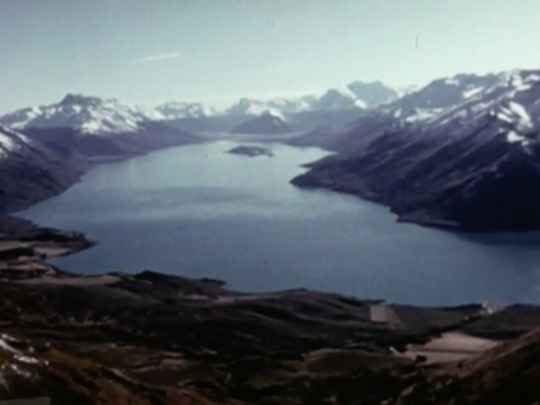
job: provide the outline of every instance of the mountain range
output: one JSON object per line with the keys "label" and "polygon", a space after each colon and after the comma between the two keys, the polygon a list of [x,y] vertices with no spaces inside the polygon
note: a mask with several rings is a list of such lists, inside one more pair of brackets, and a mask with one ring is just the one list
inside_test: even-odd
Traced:
{"label": "mountain range", "polygon": [[60,147],[69,147],[86,157],[120,157],[145,152],[149,150],[197,141],[195,136],[184,131],[165,125],[166,119],[164,115],[168,110],[162,109],[148,110],[123,104],[115,99],[106,99],[69,93],[58,103],[42,106],[22,109],[0,117],[0,123],[18,131],[49,146]]}
{"label": "mountain range", "polygon": [[[58,166],[61,159],[95,159],[125,157],[164,147],[202,141],[195,133],[208,130],[259,133],[278,133],[303,130],[306,134],[292,138],[289,142],[296,145],[315,145],[338,152],[310,166],[310,171],[292,180],[294,184],[304,187],[321,187],[357,195],[387,205],[404,221],[470,231],[515,230],[536,229],[540,227],[540,192],[534,186],[540,179],[538,130],[540,115],[540,71],[518,70],[488,75],[462,74],[436,80],[397,99],[398,93],[379,83],[351,82],[346,91],[330,90],[319,97],[312,96],[266,101],[242,99],[221,114],[196,103],[169,103],[150,109],[126,106],[117,100],[69,94],[57,104],[23,109],[0,118],[6,138],[2,150],[8,161],[43,167],[43,156]],[[34,156],[43,147],[40,160]],[[29,157],[21,160],[21,153]]]}
{"label": "mountain range", "polygon": [[170,128],[196,132],[205,131],[228,131],[246,122],[267,112],[287,122],[291,129],[300,130],[309,130],[323,124],[339,127],[355,119],[360,111],[389,102],[397,98],[398,93],[380,82],[367,83],[356,81],[341,90],[331,89],[319,96],[310,95],[294,98],[278,98],[263,100],[243,98],[223,111],[199,103],[185,102],[169,102],[150,108],[123,104],[116,99],[106,99],[78,94],[67,94],[60,102],[47,105],[24,108],[0,117],[0,123],[19,131],[31,129],[69,128],[81,135],[97,136],[140,133],[146,132],[148,123],[164,123]]}
{"label": "mountain range", "polygon": [[355,194],[387,205],[398,215],[400,220],[472,231],[513,230],[537,229],[540,225],[540,193],[534,185],[540,180],[538,129],[540,116],[540,72],[523,70],[486,75],[459,75],[449,78],[436,80],[419,90],[374,110],[365,111],[348,129],[331,133],[323,131],[308,134],[295,140],[296,144],[318,145],[335,150],[338,154],[312,164],[309,171],[293,180],[294,184],[306,187],[322,187]]}

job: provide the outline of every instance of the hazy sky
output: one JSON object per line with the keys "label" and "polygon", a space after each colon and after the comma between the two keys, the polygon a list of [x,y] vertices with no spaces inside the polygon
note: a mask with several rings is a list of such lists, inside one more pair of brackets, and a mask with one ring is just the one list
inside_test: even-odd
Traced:
{"label": "hazy sky", "polygon": [[[207,0],[0,0],[0,40],[2,93],[0,97],[0,113],[28,105],[56,102],[67,92],[78,92],[107,97],[116,97],[128,103],[152,104],[172,100],[207,100],[220,103],[242,96],[266,97],[316,91],[343,85],[353,80],[381,80],[395,86],[424,83],[434,78],[461,72],[481,72],[498,71],[517,67],[532,68],[540,67],[540,17],[537,0]],[[419,46],[414,45],[418,34]]]}

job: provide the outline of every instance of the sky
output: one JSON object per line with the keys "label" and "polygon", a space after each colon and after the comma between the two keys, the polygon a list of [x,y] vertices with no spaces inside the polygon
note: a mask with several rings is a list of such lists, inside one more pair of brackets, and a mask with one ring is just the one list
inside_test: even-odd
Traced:
{"label": "sky", "polygon": [[200,101],[221,106],[243,96],[265,98],[319,92],[332,87],[342,87],[354,80],[370,81],[379,80],[396,87],[425,84],[436,78],[464,72],[486,73],[519,68],[540,68],[540,17],[537,0],[158,0],[0,0],[0,75],[1,79],[0,114],[26,106],[58,102],[67,92],[117,98],[129,104],[153,105],[167,101]]}

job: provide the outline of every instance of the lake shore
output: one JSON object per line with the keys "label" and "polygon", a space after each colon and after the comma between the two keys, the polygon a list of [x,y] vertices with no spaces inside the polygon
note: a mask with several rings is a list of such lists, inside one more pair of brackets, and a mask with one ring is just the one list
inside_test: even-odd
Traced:
{"label": "lake shore", "polygon": [[[5,383],[0,389],[1,398],[40,397],[69,399],[82,403],[94,403],[99,396],[103,401],[141,403],[149,399],[156,403],[246,404],[263,401],[270,404],[296,403],[334,397],[341,401],[370,397],[387,403],[414,404],[420,393],[413,386],[432,391],[431,395],[442,395],[428,381],[456,384],[460,377],[453,369],[461,363],[460,372],[471,367],[480,367],[508,345],[521,345],[540,322],[540,306],[513,306],[494,312],[478,304],[441,308],[407,306],[301,289],[270,293],[245,293],[228,290],[223,282],[211,279],[191,279],[146,271],[134,274],[110,274],[95,276],[68,274],[46,263],[46,259],[61,254],[74,253],[93,245],[83,235],[38,228],[24,221],[8,219],[0,243],[0,292],[3,297],[0,319],[2,343],[0,347]],[[488,395],[480,389],[476,389],[477,395]]]}

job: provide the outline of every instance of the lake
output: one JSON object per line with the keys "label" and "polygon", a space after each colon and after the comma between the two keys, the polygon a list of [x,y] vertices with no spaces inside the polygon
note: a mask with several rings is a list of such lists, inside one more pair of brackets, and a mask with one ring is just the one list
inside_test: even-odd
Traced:
{"label": "lake", "polygon": [[301,165],[325,156],[326,152],[316,148],[296,148],[278,144],[264,144],[274,152],[274,157],[261,156],[253,158],[225,153],[240,142],[221,141],[164,150],[123,161],[98,165],[86,174],[82,181],[63,194],[36,205],[19,214],[41,225],[81,231],[99,242],[97,246],[84,252],[54,261],[63,269],[79,273],[94,274],[114,271],[135,272],[148,269],[192,277],[210,277],[225,280],[231,288],[252,291],[288,289],[302,287],[336,292],[366,298],[383,298],[394,302],[429,305],[448,305],[485,301],[496,305],[514,302],[540,302],[540,233],[484,235],[464,235],[407,224],[397,224],[395,216],[384,207],[351,196],[325,191],[299,189],[289,184],[289,180],[304,171]]}

